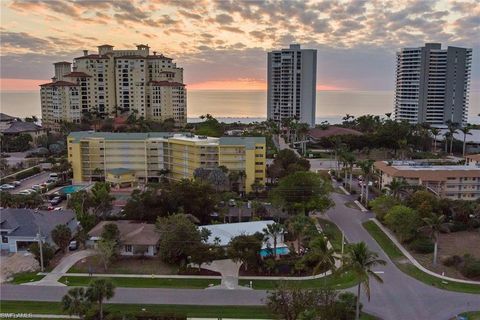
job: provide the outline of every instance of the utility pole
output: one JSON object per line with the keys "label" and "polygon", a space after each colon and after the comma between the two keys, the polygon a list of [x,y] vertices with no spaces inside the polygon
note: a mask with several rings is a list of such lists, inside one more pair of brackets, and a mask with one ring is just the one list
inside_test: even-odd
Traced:
{"label": "utility pole", "polygon": [[38,243],[40,254],[40,260],[41,272],[44,272],[43,252],[42,241],[40,231],[40,229],[37,234]]}

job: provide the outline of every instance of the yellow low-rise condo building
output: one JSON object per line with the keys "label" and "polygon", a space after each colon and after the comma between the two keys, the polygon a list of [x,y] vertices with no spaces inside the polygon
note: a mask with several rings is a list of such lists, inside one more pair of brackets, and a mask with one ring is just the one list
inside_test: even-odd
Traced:
{"label": "yellow low-rise condo building", "polygon": [[161,132],[137,133],[111,133],[86,131],[84,132],[72,132],[68,137],[68,158],[72,166],[74,183],[80,183],[103,179],[119,187],[158,181],[163,176],[176,180],[193,177],[194,170],[198,168],[216,168],[224,165],[229,171],[245,172],[244,189],[248,192],[252,190],[251,186],[256,180],[264,185],[266,177],[266,142],[264,137],[223,137],[217,138],[183,133]]}

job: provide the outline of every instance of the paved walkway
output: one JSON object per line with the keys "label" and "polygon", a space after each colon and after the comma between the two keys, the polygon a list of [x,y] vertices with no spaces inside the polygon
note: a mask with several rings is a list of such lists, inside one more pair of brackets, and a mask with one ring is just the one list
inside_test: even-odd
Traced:
{"label": "paved walkway", "polygon": [[26,283],[25,285],[40,286],[64,286],[66,285],[57,281],[77,262],[89,256],[95,255],[98,253],[94,250],[82,250],[66,256],[65,256],[55,268],[42,279],[38,281]]}
{"label": "paved walkway", "polygon": [[240,286],[238,284],[239,274],[239,270],[242,264],[243,263],[237,262],[232,261],[234,260],[228,259],[224,259],[220,260],[216,260],[202,266],[205,269],[221,273],[221,284],[217,286],[212,287],[209,289],[246,289],[246,287]]}

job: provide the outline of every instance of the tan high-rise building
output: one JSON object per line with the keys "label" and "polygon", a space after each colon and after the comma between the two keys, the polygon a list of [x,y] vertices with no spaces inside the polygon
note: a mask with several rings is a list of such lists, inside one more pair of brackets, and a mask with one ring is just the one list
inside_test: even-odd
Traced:
{"label": "tan high-rise building", "polygon": [[74,59],[73,69],[70,62],[63,62],[55,63],[55,76],[50,83],[41,85],[42,121],[47,128],[56,129],[61,122],[69,122],[80,123],[83,115],[87,112],[99,113],[104,117],[113,117],[118,114],[136,112],[138,117],[142,117],[148,120],[161,121],[172,118],[178,127],[186,124],[186,91],[183,82],[183,69],[176,66],[172,59],[156,53],[150,54],[148,45],[139,45],[133,50],[115,50],[109,45],[98,46],[98,53],[90,54],[85,49],[83,56]]}

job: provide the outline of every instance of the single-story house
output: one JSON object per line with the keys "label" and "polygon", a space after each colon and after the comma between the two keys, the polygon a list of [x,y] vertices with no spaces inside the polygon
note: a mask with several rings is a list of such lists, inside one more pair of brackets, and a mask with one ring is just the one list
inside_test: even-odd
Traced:
{"label": "single-story house", "polygon": [[[257,221],[221,224],[205,225],[199,228],[204,228],[210,231],[210,235],[206,243],[213,244],[217,243],[221,246],[225,246],[228,245],[232,238],[241,235],[252,235],[258,232],[263,234],[267,226],[276,223],[272,220],[267,220],[263,221]],[[280,254],[284,254],[288,253],[288,248],[284,241],[284,235],[282,234],[277,236],[277,252]],[[261,255],[263,256],[267,255],[268,248],[273,248],[273,236],[268,236],[262,245]]]}
{"label": "single-story house", "polygon": [[87,246],[96,248],[98,240],[101,240],[101,235],[106,224],[115,224],[118,228],[120,235],[120,255],[127,256],[139,255],[152,256],[156,255],[158,251],[158,244],[160,237],[159,233],[156,232],[154,224],[149,224],[144,222],[140,222],[129,220],[120,220],[116,221],[103,221],[98,224],[88,233],[89,237],[87,241]]}
{"label": "single-story house", "polygon": [[68,226],[72,232],[72,235],[76,233],[79,224],[75,218],[75,214],[72,210],[46,211],[30,209],[20,209],[9,208],[0,210],[0,233],[2,238],[1,245],[1,249],[12,252],[26,251],[33,242],[38,242],[38,233],[43,242],[55,246],[51,236],[51,231],[58,225],[62,224]]}

